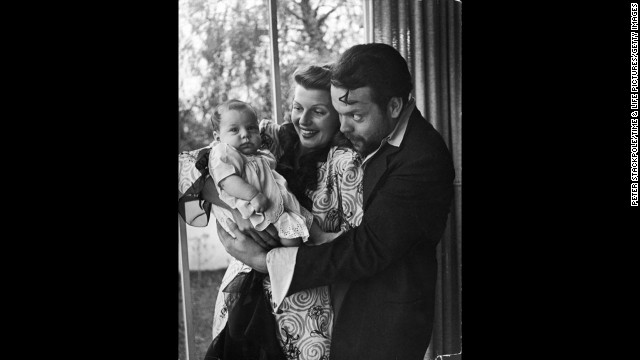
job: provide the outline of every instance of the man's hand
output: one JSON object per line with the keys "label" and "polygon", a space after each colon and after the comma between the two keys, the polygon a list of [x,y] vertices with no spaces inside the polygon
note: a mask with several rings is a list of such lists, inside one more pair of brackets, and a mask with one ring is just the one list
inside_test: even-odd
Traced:
{"label": "man's hand", "polygon": [[231,209],[230,211],[239,230],[242,232],[246,234],[251,230],[253,229],[253,225],[249,219],[244,219],[238,209]]}
{"label": "man's hand", "polygon": [[248,219],[243,219],[240,213],[235,208],[232,211],[233,216],[236,221],[234,228],[229,228],[233,230],[236,229],[253,240],[264,249],[268,251],[273,248],[282,246],[277,230],[272,223],[265,230],[261,231],[256,230]]}
{"label": "man's hand", "polygon": [[264,273],[267,273],[266,258],[267,250],[250,236],[248,236],[238,230],[236,224],[229,220],[227,220],[227,225],[237,238],[235,239],[225,231],[223,227],[216,221],[218,232],[218,236],[226,250],[231,256],[248,265],[257,271]]}

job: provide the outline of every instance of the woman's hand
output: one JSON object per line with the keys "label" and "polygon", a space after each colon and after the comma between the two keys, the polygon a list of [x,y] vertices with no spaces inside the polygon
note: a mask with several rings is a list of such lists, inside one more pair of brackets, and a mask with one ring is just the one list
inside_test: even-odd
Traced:
{"label": "woman's hand", "polygon": [[310,245],[318,245],[331,242],[332,241],[336,238],[343,234],[346,231],[342,230],[341,230],[337,232],[322,232],[316,235],[316,237],[311,239],[313,241],[310,241]]}

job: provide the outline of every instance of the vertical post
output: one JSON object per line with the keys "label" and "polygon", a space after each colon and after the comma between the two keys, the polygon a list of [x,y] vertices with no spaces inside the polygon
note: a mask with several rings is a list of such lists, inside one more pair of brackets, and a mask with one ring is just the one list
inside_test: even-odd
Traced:
{"label": "vertical post", "polygon": [[377,39],[377,42],[385,43],[395,47],[393,40],[393,26],[397,26],[397,19],[393,18],[392,5],[387,1],[379,1],[376,5],[380,10],[379,14],[381,15],[380,23],[381,27],[381,35],[380,39]]}
{"label": "vertical post", "polygon": [[183,315],[185,327],[186,347],[186,352],[187,360],[195,360],[195,336],[193,323],[192,308],[188,254],[186,227],[184,220],[178,214],[179,224],[179,258],[181,274],[181,281],[183,308]]}
{"label": "vertical post", "polygon": [[425,117],[429,122],[433,118],[427,101],[427,65],[428,67],[426,52],[427,49],[425,40],[427,32],[425,28],[423,2],[418,0],[413,0],[412,7],[413,8],[412,27],[414,29],[412,41],[410,49],[413,53],[414,65],[412,71],[414,79],[414,95],[416,99],[416,107]]}
{"label": "vertical post", "polygon": [[363,0],[364,16],[365,43],[370,43],[374,41],[374,37],[373,14],[373,0]]}
{"label": "vertical post", "polygon": [[274,113],[276,123],[281,124],[283,120],[281,101],[280,76],[278,40],[277,15],[277,0],[269,0],[270,35],[271,43],[271,62],[273,107],[274,108],[273,115]]}
{"label": "vertical post", "polygon": [[426,84],[427,86],[425,96],[426,103],[424,103],[425,108],[423,113],[428,113],[429,117],[426,119],[439,131],[437,121],[440,115],[436,88],[438,84],[438,74],[439,68],[437,62],[437,56],[439,56],[438,43],[438,31],[435,23],[437,19],[436,10],[434,4],[435,0],[425,0],[423,14],[424,28],[423,30],[425,39],[424,42],[425,49],[424,50],[425,55],[424,60],[426,72]]}
{"label": "vertical post", "polygon": [[398,6],[397,10],[398,14],[398,46],[397,48],[400,53],[405,59],[409,65],[411,70],[411,59],[409,55],[409,51],[407,47],[410,32],[408,25],[410,21],[408,7],[408,2],[403,0],[398,2]]}

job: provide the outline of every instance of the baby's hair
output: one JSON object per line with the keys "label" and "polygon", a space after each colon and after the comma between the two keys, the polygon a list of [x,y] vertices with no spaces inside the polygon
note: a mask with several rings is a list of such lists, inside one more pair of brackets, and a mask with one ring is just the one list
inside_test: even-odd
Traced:
{"label": "baby's hair", "polygon": [[230,99],[219,105],[215,109],[211,120],[213,127],[213,131],[219,131],[221,119],[223,114],[228,111],[235,110],[247,114],[251,117],[253,121],[257,121],[258,118],[257,113],[253,107],[247,103],[236,99]]}

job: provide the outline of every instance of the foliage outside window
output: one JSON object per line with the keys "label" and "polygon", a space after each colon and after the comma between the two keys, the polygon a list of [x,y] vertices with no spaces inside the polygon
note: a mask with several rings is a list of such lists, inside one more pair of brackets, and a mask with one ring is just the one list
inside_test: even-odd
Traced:
{"label": "foliage outside window", "polygon": [[[246,101],[256,108],[260,118],[273,119],[271,56],[268,0],[179,0],[179,46],[178,50],[179,68],[179,151],[198,149],[209,144],[213,140],[210,119],[214,108],[223,101],[234,98]],[[335,61],[342,52],[353,45],[364,42],[364,36],[362,0],[279,0],[277,6],[278,40],[280,64],[282,105],[285,122],[290,116],[290,77],[296,67],[312,63],[319,64]],[[191,268],[192,309],[196,358],[202,359],[211,341],[211,331],[214,305],[223,270],[207,271]],[[194,228],[187,226],[188,243],[208,244],[224,252],[216,238],[215,221],[206,228]],[[181,299],[179,294],[179,359],[185,359],[185,338]]]}
{"label": "foliage outside window", "polygon": [[[246,101],[256,108],[260,118],[272,119],[273,107],[271,89],[271,67],[269,25],[269,9],[267,0],[180,0],[179,6],[179,107],[180,151],[195,149],[209,144],[212,140],[210,118],[215,106],[228,99],[234,98]],[[350,46],[364,42],[362,0],[306,0],[284,1],[280,0],[277,7],[278,34],[283,112],[287,121],[289,115],[290,77],[296,67],[306,64],[332,62]]]}

